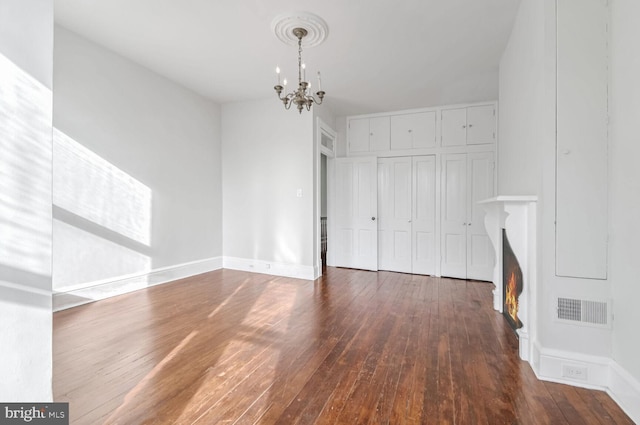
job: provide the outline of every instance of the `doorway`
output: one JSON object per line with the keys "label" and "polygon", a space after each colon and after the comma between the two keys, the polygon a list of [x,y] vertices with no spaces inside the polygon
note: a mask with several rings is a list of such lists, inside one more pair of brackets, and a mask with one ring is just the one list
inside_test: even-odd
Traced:
{"label": "doorway", "polygon": [[314,251],[317,252],[316,259],[316,276],[318,277],[322,275],[327,263],[327,257],[329,244],[331,220],[330,213],[331,210],[328,202],[329,182],[329,161],[335,157],[335,146],[337,135],[335,131],[318,116],[317,121],[316,137],[317,143],[316,159],[317,157],[316,192],[317,196],[316,201],[317,208],[316,212],[315,235],[316,246]]}

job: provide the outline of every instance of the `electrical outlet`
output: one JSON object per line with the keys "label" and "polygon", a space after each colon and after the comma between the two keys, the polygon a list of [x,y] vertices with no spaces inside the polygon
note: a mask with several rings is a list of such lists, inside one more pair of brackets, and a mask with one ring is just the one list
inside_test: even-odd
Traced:
{"label": "electrical outlet", "polygon": [[587,380],[587,367],[571,365],[564,364],[562,368],[562,376],[567,378],[579,380]]}

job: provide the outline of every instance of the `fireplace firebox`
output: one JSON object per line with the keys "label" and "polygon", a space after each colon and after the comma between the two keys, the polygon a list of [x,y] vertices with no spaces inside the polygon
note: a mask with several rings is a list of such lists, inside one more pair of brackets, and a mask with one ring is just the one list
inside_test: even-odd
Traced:
{"label": "fireplace firebox", "polygon": [[517,258],[512,249],[507,236],[506,229],[502,228],[503,268],[503,272],[502,276],[503,284],[503,314],[512,328],[515,330],[521,328],[523,325],[518,316],[518,311],[519,307],[518,303],[520,295],[523,290],[523,277],[521,268]]}

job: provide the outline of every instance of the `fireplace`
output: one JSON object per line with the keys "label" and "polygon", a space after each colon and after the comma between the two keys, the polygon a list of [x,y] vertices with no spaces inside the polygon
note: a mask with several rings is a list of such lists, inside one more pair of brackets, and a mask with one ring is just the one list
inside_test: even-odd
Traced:
{"label": "fireplace", "polygon": [[523,279],[522,270],[518,261],[512,249],[508,239],[506,229],[502,228],[502,261],[503,271],[502,275],[503,283],[503,294],[502,298],[503,302],[503,314],[514,331],[522,327],[522,323],[518,315],[519,305],[519,297],[523,290]]}
{"label": "fireplace", "polygon": [[537,333],[536,301],[537,297],[537,246],[536,242],[537,230],[537,198],[533,196],[499,196],[479,202],[486,211],[485,224],[489,238],[494,248],[496,262],[493,275],[494,291],[494,309],[501,313],[513,328],[518,339],[520,359],[531,362],[535,357],[535,340]]}

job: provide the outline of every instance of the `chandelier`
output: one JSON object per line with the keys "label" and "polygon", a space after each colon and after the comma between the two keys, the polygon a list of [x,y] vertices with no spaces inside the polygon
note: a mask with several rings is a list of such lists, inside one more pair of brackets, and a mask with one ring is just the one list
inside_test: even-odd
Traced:
{"label": "chandelier", "polygon": [[288,93],[286,91],[287,82],[286,78],[281,81],[280,68],[276,66],[277,83],[274,87],[278,98],[288,111],[294,103],[301,115],[303,109],[310,111],[313,104],[321,105],[326,94],[322,89],[321,73],[317,71],[317,91],[313,93],[310,82],[306,79],[306,66],[302,59],[302,49],[303,39],[305,39],[305,46],[312,46],[320,44],[326,37],[328,33],[328,28],[325,22],[318,16],[304,12],[297,12],[291,15],[283,15],[275,19],[272,23],[272,27],[277,37],[287,44],[298,44],[298,85],[296,89]]}

